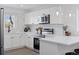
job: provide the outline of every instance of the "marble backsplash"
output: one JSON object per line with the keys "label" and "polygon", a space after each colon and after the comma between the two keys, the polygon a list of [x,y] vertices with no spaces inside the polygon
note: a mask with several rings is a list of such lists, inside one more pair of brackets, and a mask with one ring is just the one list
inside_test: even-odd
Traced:
{"label": "marble backsplash", "polygon": [[[54,34],[49,34],[52,35],[59,35],[57,36],[61,35],[60,36],[64,35],[63,26],[63,24],[39,24],[41,25],[37,24],[38,25],[34,24],[29,24],[31,25],[25,25],[28,26],[31,28],[31,32],[34,33],[36,33],[36,28],[40,27],[45,28],[55,29],[54,30]],[[47,34],[48,36],[48,33]]]}

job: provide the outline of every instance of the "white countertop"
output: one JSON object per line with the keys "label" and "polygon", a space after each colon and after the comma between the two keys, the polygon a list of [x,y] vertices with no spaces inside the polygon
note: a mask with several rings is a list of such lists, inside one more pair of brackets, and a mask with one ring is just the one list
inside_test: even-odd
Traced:
{"label": "white countertop", "polygon": [[[72,45],[78,43],[79,43],[79,36],[60,36],[52,35],[48,35],[44,38],[40,38],[40,40],[49,42],[53,43],[57,43],[65,45]],[[34,37],[39,36],[35,33],[28,32],[28,36]]]}
{"label": "white countertop", "polygon": [[78,43],[79,43],[79,37],[77,36],[55,36],[51,37],[41,38],[40,40],[48,42],[57,43],[67,45],[72,45]]}

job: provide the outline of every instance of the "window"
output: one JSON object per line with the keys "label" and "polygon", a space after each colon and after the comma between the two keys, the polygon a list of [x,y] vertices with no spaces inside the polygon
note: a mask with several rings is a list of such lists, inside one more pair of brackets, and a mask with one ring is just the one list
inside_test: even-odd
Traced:
{"label": "window", "polygon": [[4,17],[5,23],[5,29],[6,27],[8,32],[9,32],[13,29],[12,28],[16,27],[13,25],[15,25],[14,22],[14,16],[9,15],[5,15]]}

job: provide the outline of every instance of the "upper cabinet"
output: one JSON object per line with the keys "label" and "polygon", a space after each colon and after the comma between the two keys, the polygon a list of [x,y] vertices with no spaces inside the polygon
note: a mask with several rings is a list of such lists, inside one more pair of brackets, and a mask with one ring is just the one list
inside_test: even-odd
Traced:
{"label": "upper cabinet", "polygon": [[27,14],[26,13],[25,24],[39,24],[40,23],[42,19],[40,18],[45,14],[46,15],[50,14],[50,24],[64,24],[68,22],[69,21],[71,20],[69,19],[75,19],[75,14],[76,16],[74,8],[66,6],[57,6],[55,7],[54,7],[46,9],[42,9],[37,11],[31,12]]}
{"label": "upper cabinet", "polygon": [[61,7],[53,7],[55,8],[51,8],[50,11],[50,24],[63,24],[62,18],[62,14]]}
{"label": "upper cabinet", "polygon": [[49,20],[50,24],[62,24],[63,22],[62,23],[62,18],[61,7],[52,7],[54,8],[42,9],[38,11],[31,12],[27,14],[26,13],[25,20],[25,24],[37,24],[41,23],[44,19],[41,17],[48,15],[50,15]]}

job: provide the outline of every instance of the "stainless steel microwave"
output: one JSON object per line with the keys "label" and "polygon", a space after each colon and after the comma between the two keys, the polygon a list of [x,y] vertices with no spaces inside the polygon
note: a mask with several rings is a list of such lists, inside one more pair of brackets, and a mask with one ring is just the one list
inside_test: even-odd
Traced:
{"label": "stainless steel microwave", "polygon": [[41,22],[38,24],[50,24],[50,14],[46,15],[42,17],[41,18]]}

